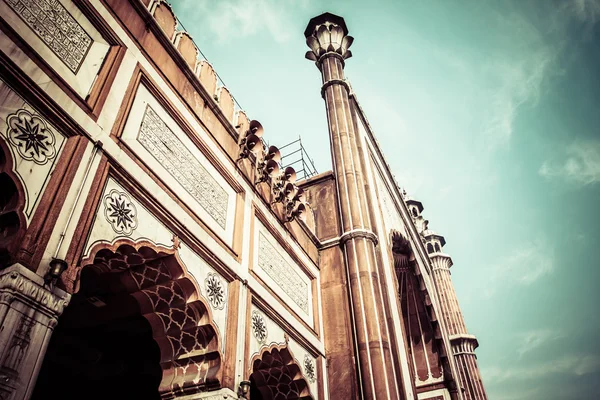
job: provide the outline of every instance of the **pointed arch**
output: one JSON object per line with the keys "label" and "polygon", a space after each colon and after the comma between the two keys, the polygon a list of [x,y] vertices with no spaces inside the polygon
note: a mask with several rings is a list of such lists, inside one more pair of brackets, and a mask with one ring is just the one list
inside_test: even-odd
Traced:
{"label": "pointed arch", "polygon": [[122,239],[113,244],[98,243],[83,261],[77,275],[74,291],[89,297],[109,295],[120,300],[103,313],[111,318],[122,318],[133,313],[141,314],[150,324],[153,338],[160,348],[160,363],[163,376],[158,389],[162,398],[167,399],[180,395],[220,388],[222,379],[221,363],[223,358],[217,329],[212,317],[210,307],[200,295],[201,292],[195,279],[188,273],[175,248],[171,249],[155,245],[148,241],[133,242],[129,239]]}
{"label": "pointed arch", "polygon": [[427,243],[426,249],[427,247],[427,253],[430,254],[434,252],[434,249],[432,244],[431,243]]}
{"label": "pointed arch", "polygon": [[0,269],[12,264],[20,239],[28,226],[24,212],[26,200],[26,193],[20,180],[13,170],[14,163],[11,152],[2,138],[0,141],[0,248]]}
{"label": "pointed arch", "polygon": [[250,376],[251,388],[251,399],[256,400],[294,400],[298,399],[307,400],[314,400],[308,382],[304,376],[299,364],[286,344],[282,345],[274,344],[268,347],[264,347],[258,354],[254,356],[251,363],[252,367],[252,372]]}
{"label": "pointed arch", "polygon": [[434,306],[431,300],[429,291],[414,257],[411,242],[399,231],[393,230],[390,235],[394,267],[398,284],[398,291],[410,354],[412,358],[411,362],[416,383],[428,383],[440,379],[450,382],[454,379],[451,374],[449,362],[443,341],[444,340]]}

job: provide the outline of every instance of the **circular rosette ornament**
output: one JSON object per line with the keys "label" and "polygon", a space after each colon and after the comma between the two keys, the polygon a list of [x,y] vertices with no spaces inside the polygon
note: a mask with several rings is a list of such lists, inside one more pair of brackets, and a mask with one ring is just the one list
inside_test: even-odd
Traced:
{"label": "circular rosette ornament", "polygon": [[54,134],[48,127],[45,121],[37,115],[33,114],[27,110],[21,109],[7,117],[7,126],[8,124],[7,136],[10,143],[14,146],[21,157],[26,160],[35,162],[36,164],[43,165],[49,160],[55,157],[56,153],[55,146],[55,138]]}
{"label": "circular rosette ornament", "polygon": [[113,188],[104,199],[104,205],[105,207],[104,214],[107,220],[111,225],[114,231],[118,234],[129,236],[137,226],[137,212],[135,206],[132,202],[127,194],[114,189]]}
{"label": "circular rosette ornament", "polygon": [[205,289],[207,297],[213,309],[223,310],[225,304],[225,290],[222,281],[218,275],[214,273],[209,273],[205,280]]}
{"label": "circular rosette ornament", "polygon": [[251,321],[251,328],[254,336],[259,343],[262,344],[266,343],[268,333],[266,323],[264,317],[257,312],[253,310]]}
{"label": "circular rosette ornament", "polygon": [[304,358],[304,371],[306,378],[311,382],[309,383],[314,383],[316,379],[315,366],[314,361],[307,353]]}

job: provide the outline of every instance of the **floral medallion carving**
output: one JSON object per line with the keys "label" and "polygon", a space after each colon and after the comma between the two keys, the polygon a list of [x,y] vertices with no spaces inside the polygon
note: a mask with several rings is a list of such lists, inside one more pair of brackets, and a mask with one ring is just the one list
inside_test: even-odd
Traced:
{"label": "floral medallion carving", "polygon": [[113,188],[104,199],[104,203],[105,207],[104,214],[107,220],[111,225],[114,231],[118,234],[123,234],[129,236],[137,226],[137,212],[135,206],[131,201],[128,195]]}
{"label": "floral medallion carving", "polygon": [[265,344],[267,339],[268,333],[266,323],[264,317],[257,312],[258,311],[253,311],[251,321],[251,328],[254,336],[260,344]]}
{"label": "floral medallion carving", "polygon": [[45,121],[39,116],[24,109],[21,109],[16,112],[8,116],[6,121],[8,126],[7,135],[9,141],[16,149],[21,157],[26,160],[35,162],[36,164],[43,165],[49,160],[55,157],[56,153],[55,146],[55,138],[54,134],[48,127]]}
{"label": "floral medallion carving", "polygon": [[218,275],[214,273],[208,273],[208,274],[205,280],[205,289],[207,297],[212,307],[216,309],[222,310],[225,305],[225,292],[222,281]]}
{"label": "floral medallion carving", "polygon": [[316,381],[316,377],[314,360],[307,354],[306,354],[304,358],[304,373],[306,377],[310,382],[310,383],[314,383]]}

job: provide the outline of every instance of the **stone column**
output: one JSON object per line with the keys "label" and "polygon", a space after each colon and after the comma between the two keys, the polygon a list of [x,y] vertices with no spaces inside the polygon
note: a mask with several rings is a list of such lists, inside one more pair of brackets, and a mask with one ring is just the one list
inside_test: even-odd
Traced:
{"label": "stone column", "polygon": [[51,289],[44,284],[43,278],[18,263],[0,271],[0,319],[1,323],[0,336],[0,400],[20,400],[29,398],[33,390],[35,383],[50,337],[59,317],[70,300],[70,295],[57,288]]}
{"label": "stone column", "polygon": [[431,260],[433,281],[437,289],[443,316],[447,327],[455,364],[458,372],[456,379],[461,385],[464,400],[488,400],[485,392],[478,367],[475,353],[478,343],[475,336],[468,334],[465,323],[451,279],[450,267],[453,265],[450,257],[442,252],[441,248],[445,243],[444,238],[430,231],[425,231],[424,235],[428,243],[432,244],[435,252],[428,254]]}
{"label": "stone column", "polygon": [[344,77],[345,60],[351,56],[349,49],[352,41],[342,17],[326,13],[310,20],[305,32],[307,43],[311,49],[305,56],[309,59],[315,61],[322,74],[323,84],[321,91],[326,104],[332,157],[339,201],[342,230],[340,241],[344,254],[349,283],[356,340],[358,347],[359,376],[362,393],[365,399],[397,399],[402,398],[392,357],[386,326],[386,320],[375,252],[378,237],[373,233],[368,208],[368,201],[359,148],[359,136],[354,127],[349,100],[349,86]]}

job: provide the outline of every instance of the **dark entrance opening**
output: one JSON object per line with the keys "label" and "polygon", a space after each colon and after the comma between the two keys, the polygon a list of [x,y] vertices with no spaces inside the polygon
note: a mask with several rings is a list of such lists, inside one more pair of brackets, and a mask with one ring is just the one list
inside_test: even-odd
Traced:
{"label": "dark entrance opening", "polygon": [[142,316],[134,299],[126,293],[112,290],[105,276],[113,274],[99,274],[91,268],[83,268],[80,291],[72,297],[70,304],[61,316],[50,341],[32,398],[34,400],[59,399],[63,400],[78,399],[96,400],[117,399],[160,399],[159,386],[162,376],[159,346],[153,338],[152,329],[147,319]]}

